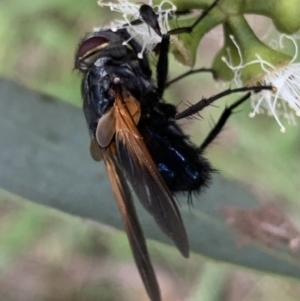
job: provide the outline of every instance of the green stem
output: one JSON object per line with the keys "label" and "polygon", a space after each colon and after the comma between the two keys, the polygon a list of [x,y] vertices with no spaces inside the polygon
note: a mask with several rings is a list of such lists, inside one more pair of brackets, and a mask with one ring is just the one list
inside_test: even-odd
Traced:
{"label": "green stem", "polygon": [[[269,47],[259,40],[245,19],[241,14],[240,16],[235,16],[228,18],[228,25],[241,52],[242,56],[242,60],[243,64],[251,62],[257,60],[257,56],[266,61],[274,66],[277,66],[285,64],[291,60],[291,57],[283,53],[277,51]],[[242,74],[242,79],[244,83],[252,82],[253,80],[256,81],[266,73],[261,69],[260,63],[249,65],[243,69]]]}
{"label": "green stem", "polygon": [[300,8],[300,1],[298,0],[246,0],[243,11],[245,13],[257,14],[266,16],[272,19],[276,28],[281,32],[289,34],[292,34],[296,32],[300,29],[300,20],[299,16]]}

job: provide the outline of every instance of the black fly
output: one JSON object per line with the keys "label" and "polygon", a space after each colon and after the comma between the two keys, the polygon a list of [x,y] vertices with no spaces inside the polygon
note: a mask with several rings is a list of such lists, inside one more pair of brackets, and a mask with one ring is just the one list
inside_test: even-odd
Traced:
{"label": "black fly", "polygon": [[[98,161],[103,159],[122,217],[125,229],[127,233],[135,261],[151,301],[161,301],[159,288],[148,253],[143,233],[140,226],[126,179],[127,178],[143,206],[154,218],[159,227],[173,242],[184,257],[189,257],[189,243],[179,210],[173,196],[175,193],[184,192],[188,193],[199,192],[210,183],[213,170],[210,164],[203,156],[203,151],[219,133],[234,108],[246,100],[250,96],[250,92],[223,112],[219,121],[209,134],[200,147],[194,145],[178,126],[177,120],[193,115],[223,96],[236,92],[247,91],[261,91],[263,87],[245,88],[225,91],[208,99],[203,99],[183,112],[178,113],[174,105],[163,102],[162,97],[167,83],[170,34],[189,32],[195,27],[174,30],[166,34],[161,34],[155,14],[150,6],[142,5],[140,10],[143,21],[155,30],[162,38],[157,66],[157,78],[154,84],[147,56],[140,59],[137,55],[142,51],[141,47],[129,34],[126,29],[120,29],[115,32],[108,30],[102,30],[88,34],[81,42],[76,53],[76,68],[83,72],[82,90],[84,111],[92,139],[90,151],[93,158]],[[217,4],[216,0],[213,5],[199,17],[196,24]]]}

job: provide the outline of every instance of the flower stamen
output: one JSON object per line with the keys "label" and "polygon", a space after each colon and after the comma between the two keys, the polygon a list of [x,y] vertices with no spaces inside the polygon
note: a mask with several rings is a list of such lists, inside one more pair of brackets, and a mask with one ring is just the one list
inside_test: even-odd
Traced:
{"label": "flower stamen", "polygon": [[[121,20],[116,20],[110,27],[113,32],[121,28],[126,28],[132,37],[136,39],[140,43],[142,47],[142,51],[138,55],[139,58],[142,58],[145,51],[149,52],[153,50],[156,45],[161,42],[161,37],[151,28],[145,23],[141,22],[142,24],[132,25],[130,19],[136,20],[141,18],[140,13],[140,4],[131,3],[127,0],[116,0],[116,2],[108,2],[104,0],[99,0],[98,5],[102,7],[109,7],[111,11],[122,13],[123,19]],[[149,0],[148,3],[156,11],[159,25],[163,34],[170,30],[169,19],[173,17],[174,11],[176,11],[176,6],[171,2],[167,0],[163,1],[158,5],[153,6],[152,0]]]}
{"label": "flower stamen", "polygon": [[[298,47],[294,38],[290,36],[281,35],[278,44],[280,48],[283,48],[283,39],[286,38],[292,41],[295,47],[295,51],[293,56],[290,61],[286,62],[281,66],[274,66],[263,58],[258,54],[255,54],[256,59],[248,62],[244,63],[241,49],[232,35],[230,37],[238,52],[240,62],[235,66],[232,64],[233,60],[230,56],[230,52],[228,50],[228,58],[222,57],[222,59],[226,64],[234,73],[234,82],[236,86],[240,87],[244,85],[242,78],[242,72],[245,67],[255,64],[259,64],[263,74],[256,80],[256,85],[270,85],[275,88],[271,90],[265,90],[258,93],[252,93],[251,100],[252,111],[249,116],[254,117],[255,115],[267,112],[267,115],[274,117],[280,127],[281,131],[284,132],[285,128],[281,122],[279,117],[282,116],[287,120],[289,124],[295,124],[295,116],[300,116],[300,63],[295,62],[298,55]],[[295,115],[290,112],[294,111]]]}

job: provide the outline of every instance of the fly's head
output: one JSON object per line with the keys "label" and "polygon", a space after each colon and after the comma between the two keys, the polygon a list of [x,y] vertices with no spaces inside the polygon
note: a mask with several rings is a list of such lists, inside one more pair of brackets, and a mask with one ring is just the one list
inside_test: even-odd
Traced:
{"label": "fly's head", "polygon": [[132,60],[137,59],[137,55],[135,51],[126,40],[124,36],[124,30],[118,30],[117,32],[113,32],[110,30],[102,30],[104,31],[99,31],[88,34],[80,43],[77,49],[75,56],[75,68],[85,74],[89,70],[95,66],[98,67],[108,64],[113,61],[116,62],[123,62]]}

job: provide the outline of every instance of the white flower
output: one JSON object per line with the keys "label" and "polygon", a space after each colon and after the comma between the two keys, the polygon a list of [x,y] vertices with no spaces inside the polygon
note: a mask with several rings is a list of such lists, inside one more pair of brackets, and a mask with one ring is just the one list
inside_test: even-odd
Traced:
{"label": "white flower", "polygon": [[240,59],[240,64],[234,67],[229,59],[221,58],[234,73],[234,82],[239,87],[243,86],[241,78],[241,70],[247,66],[254,64],[259,64],[264,74],[257,82],[256,85],[269,85],[275,88],[271,90],[264,90],[258,93],[252,93],[251,99],[251,103],[253,110],[250,114],[250,117],[254,117],[256,114],[265,113],[274,117],[279,125],[282,132],[285,132],[285,128],[281,122],[279,117],[283,117],[287,119],[288,123],[292,124],[296,124],[295,115],[300,117],[300,63],[295,62],[298,55],[298,47],[294,38],[290,36],[281,35],[279,42],[277,45],[282,48],[283,44],[282,42],[283,38],[287,38],[293,42],[295,47],[295,53],[292,59],[284,65],[280,66],[274,66],[270,63],[260,57],[259,54],[256,54],[256,60],[251,61],[244,64],[242,60],[241,50],[232,36],[230,37],[237,48]]}
{"label": "white flower", "polygon": [[[142,58],[143,53],[146,49],[146,51],[151,51],[157,44],[161,42],[161,37],[154,32],[148,25],[143,22],[137,25],[132,25],[131,22],[138,19],[141,19],[139,8],[140,8],[141,4],[137,4],[131,3],[127,0],[118,0],[114,2],[107,1],[103,0],[99,0],[98,5],[102,7],[109,7],[111,11],[122,13],[123,19],[117,20],[111,24],[110,29],[114,31],[125,27],[128,31],[130,33],[131,37],[136,39],[142,46],[142,51],[138,55],[139,58]],[[176,6],[173,5],[170,1],[166,0],[161,2],[160,5],[153,6],[152,0],[149,0],[148,4],[153,7],[158,16],[158,21],[162,34],[170,30],[168,22],[170,18],[176,10]]]}

